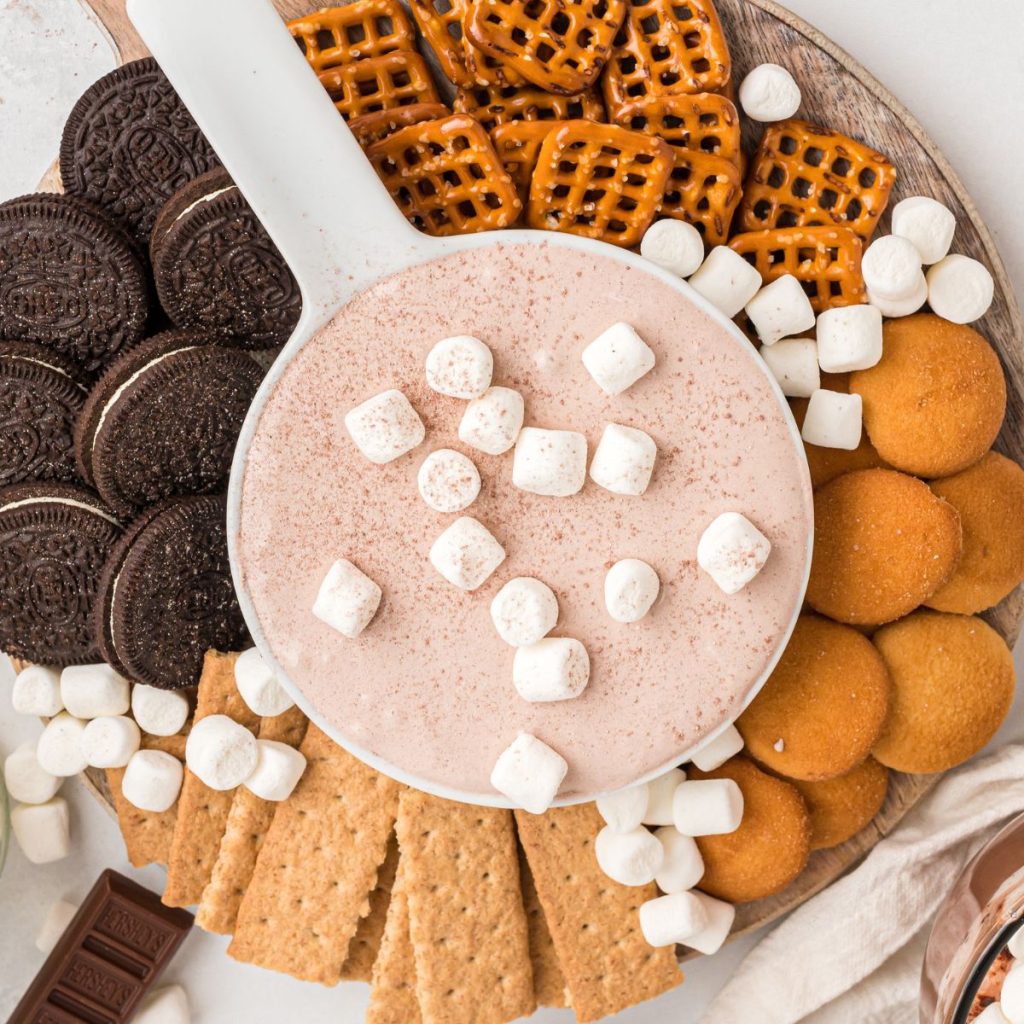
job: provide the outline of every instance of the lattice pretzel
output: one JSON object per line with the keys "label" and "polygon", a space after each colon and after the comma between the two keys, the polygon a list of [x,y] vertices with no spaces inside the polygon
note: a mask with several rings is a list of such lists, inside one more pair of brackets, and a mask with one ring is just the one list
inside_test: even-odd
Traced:
{"label": "lattice pretzel", "polygon": [[841,227],[812,226],[749,232],[738,235],[728,244],[760,271],[765,284],[790,273],[799,280],[807,293],[816,312],[835,307],[866,303],[866,291],[861,270],[863,242],[854,231]]}
{"label": "lattice pretzel", "polygon": [[843,135],[796,119],[768,126],[750,166],[740,217],[744,230],[833,224],[851,228],[864,239],[869,239],[887,205],[897,172],[888,158],[867,146]]}
{"label": "lattice pretzel", "polygon": [[318,73],[360,60],[402,50],[415,49],[415,35],[405,11],[397,0],[357,0],[345,6],[327,8],[288,22],[288,27],[311,65]]}
{"label": "lattice pretzel", "polygon": [[691,95],[655,96],[628,103],[619,108],[612,120],[621,126],[660,137],[674,146],[714,155],[738,164],[741,150],[740,119],[735,105],[723,96],[709,92]]}
{"label": "lattice pretzel", "polygon": [[410,105],[389,110],[379,111],[355,118],[348,122],[348,126],[359,143],[364,148],[391,135],[402,128],[426,121],[438,120],[447,116],[451,112],[442,104],[424,103]]}
{"label": "lattice pretzel", "polygon": [[475,79],[467,67],[463,25],[470,6],[469,0],[410,0],[410,8],[423,36],[434,52],[445,75],[457,86],[468,86],[474,84]]}
{"label": "lattice pretzel", "polygon": [[585,121],[571,121],[549,133],[543,142],[531,183],[527,217],[530,227],[570,232],[628,247],[636,245],[655,216],[673,165],[673,149],[664,141],[612,125],[600,125]]}
{"label": "lattice pretzel", "polygon": [[514,121],[496,126],[490,133],[492,141],[505,169],[509,174],[524,200],[528,199],[530,184],[542,145],[549,132],[564,125],[566,121]]}
{"label": "lattice pretzel", "polygon": [[513,224],[521,213],[522,205],[512,181],[504,169],[484,129],[475,119],[467,115],[454,114],[443,119],[411,125],[370,146],[367,155],[404,214],[415,226],[433,235],[452,235],[504,228]]}
{"label": "lattice pretzel", "polygon": [[346,121],[372,113],[420,103],[441,103],[425,60],[417,53],[402,50],[320,72],[320,79]]}
{"label": "lattice pretzel", "polygon": [[615,39],[626,16],[627,0],[474,0],[464,27],[465,34],[475,46],[511,67],[529,81],[549,91],[567,94],[578,93],[594,84],[608,60]]}
{"label": "lattice pretzel", "polygon": [[456,111],[471,113],[490,131],[496,126],[512,121],[525,120],[529,121],[582,120],[601,122],[606,120],[603,104],[595,91],[591,90],[575,96],[559,96],[529,85],[523,86],[482,86],[458,90],[453,105]]}
{"label": "lattice pretzel", "polygon": [[725,36],[711,0],[631,0],[631,5],[603,79],[605,99],[611,116],[616,117],[620,108],[626,104],[649,96],[721,91],[727,87],[731,73],[731,61]]}
{"label": "lattice pretzel", "polygon": [[708,246],[722,245],[727,239],[734,214],[742,196],[741,180],[738,168],[732,162],[710,154],[676,148],[674,166],[667,183],[659,214],[694,224]]}

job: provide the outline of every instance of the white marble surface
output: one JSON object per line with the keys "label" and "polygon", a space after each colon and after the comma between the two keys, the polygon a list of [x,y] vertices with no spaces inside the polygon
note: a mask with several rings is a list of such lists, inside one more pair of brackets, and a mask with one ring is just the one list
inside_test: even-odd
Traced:
{"label": "white marble surface", "polygon": [[[817,0],[789,0],[788,6],[817,25],[858,58],[912,110],[943,149],[968,186],[995,235],[1019,295],[1024,291],[1024,215],[1020,206],[1024,183],[1024,124],[1018,100],[1024,93],[1024,59],[1020,48],[1024,19],[1020,0],[977,0],[966,16],[962,0],[861,0],[856,4]],[[77,0],[0,0],[0,200],[32,190],[55,154],[62,122],[80,92],[114,63],[102,33],[78,8]],[[42,958],[31,943],[51,903],[61,897],[80,900],[101,868],[113,865],[157,889],[161,884],[160,869],[128,870],[116,826],[76,781],[64,787],[72,805],[76,847],[68,861],[45,867],[33,867],[14,849],[0,881],[0,1015],[8,1014]],[[302,984],[232,962],[224,954],[225,940],[194,932],[167,975],[186,985],[192,997],[196,1020],[205,1023],[243,1020],[268,1024],[290,1017],[308,1024],[354,1024],[364,1018],[367,986],[352,983],[332,990]],[[663,999],[621,1014],[621,1024],[697,1024],[704,1007],[752,944],[747,939],[706,961],[688,965],[686,985]],[[13,715],[0,696],[0,753],[37,734],[38,724]],[[1024,736],[1024,711],[1018,706],[997,740]],[[533,1018],[541,1024],[572,1021],[571,1013],[546,1011]],[[9,691],[9,668],[0,670],[0,695]]]}

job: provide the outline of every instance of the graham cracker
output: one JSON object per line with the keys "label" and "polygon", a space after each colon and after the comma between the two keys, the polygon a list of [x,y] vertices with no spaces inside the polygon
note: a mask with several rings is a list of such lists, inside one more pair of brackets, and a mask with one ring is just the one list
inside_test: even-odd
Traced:
{"label": "graham cracker", "polygon": [[396,828],[401,852],[421,1015],[427,1024],[505,1024],[536,1010],[525,912],[522,901],[517,850],[512,815],[509,811],[459,804],[407,789],[402,795]]}
{"label": "graham cracker", "polygon": [[369,896],[369,913],[361,919],[349,948],[347,959],[343,965],[341,974],[342,980],[371,982],[374,965],[379,955],[396,878],[399,859],[397,840],[393,836],[389,842],[387,856],[378,874],[376,886]]}
{"label": "graham cracker", "polygon": [[659,995],[681,984],[684,979],[676,961],[674,947],[650,948],[640,931],[639,905],[659,895],[656,886],[626,887],[611,880],[598,868],[593,843],[604,824],[593,803],[551,810],[540,816],[517,810],[515,814],[520,840],[525,851],[578,1022],[592,1022]]}
{"label": "graham cracker", "polygon": [[539,1006],[562,1008],[569,1005],[564,977],[529,867],[525,854],[520,849],[520,868],[524,908],[527,918],[530,955],[533,973],[535,998]]}
{"label": "graham cracker", "polygon": [[241,905],[229,954],[238,960],[280,971],[301,979],[332,985],[339,981],[351,941],[362,918],[369,913],[369,895],[375,887],[379,868],[384,863],[397,812],[400,784],[373,771],[332,742],[320,729],[311,723],[300,749],[309,765],[290,799],[279,805],[257,859],[256,868]]}
{"label": "graham cracker", "polygon": [[416,974],[414,953],[410,937],[408,900],[404,885],[402,868],[400,866],[388,908],[385,927],[379,954],[373,966],[370,997],[365,1020],[367,1024],[421,1024],[422,1020],[416,988]]}
{"label": "graham cracker", "polygon": [[[231,934],[246,889],[253,875],[259,850],[271,824],[277,804],[259,798],[245,787],[241,786],[235,791],[210,879],[203,892],[195,918],[196,924],[206,931],[221,934]],[[309,722],[300,709],[294,707],[280,715],[263,718],[259,728],[259,738],[283,743],[296,748],[300,746]]]}
{"label": "graham cracker", "polygon": [[[206,786],[186,767],[178,805],[179,809],[168,861],[168,877],[162,901],[166,906],[183,907],[198,904],[211,877],[234,796],[234,791],[215,791]],[[206,655],[198,689],[195,723],[208,715],[224,714],[256,733],[261,719],[248,708],[238,691],[234,676],[234,665],[238,655],[209,651]]]}

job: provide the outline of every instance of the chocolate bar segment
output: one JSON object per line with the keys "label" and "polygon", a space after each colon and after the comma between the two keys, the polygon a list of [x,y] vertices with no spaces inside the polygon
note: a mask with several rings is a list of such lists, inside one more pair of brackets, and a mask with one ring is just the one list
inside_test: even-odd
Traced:
{"label": "chocolate bar segment", "polygon": [[7,1024],[115,1024],[130,1020],[192,926],[194,916],[186,911],[164,907],[157,895],[109,869],[102,874],[14,1012]]}

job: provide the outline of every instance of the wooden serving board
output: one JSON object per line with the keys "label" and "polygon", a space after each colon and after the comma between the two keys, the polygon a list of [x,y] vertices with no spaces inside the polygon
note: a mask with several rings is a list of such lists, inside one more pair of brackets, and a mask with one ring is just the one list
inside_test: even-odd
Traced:
{"label": "wooden serving board", "polygon": [[[930,195],[942,201],[957,215],[958,227],[954,250],[977,258],[992,270],[996,283],[995,300],[989,314],[975,326],[992,341],[1003,362],[1009,384],[1008,416],[997,446],[1017,462],[1024,463],[1024,325],[1007,274],[989,232],[959,178],[913,116],[857,62],[818,31],[772,0],[716,0],[729,39],[734,62],[734,78],[738,83],[749,69],[768,60],[789,68],[803,89],[801,116],[871,143],[890,157],[900,173],[892,203],[907,195]],[[932,787],[939,776],[893,775],[885,805],[873,824],[845,844],[813,855],[807,869],[793,885],[777,896],[739,907],[736,934],[752,930],[795,908],[843,874],[895,826]],[[124,12],[124,0],[84,0],[109,34],[123,63],[148,54]],[[1024,621],[1024,592],[1019,590],[985,616],[1012,646]],[[326,4],[328,0],[274,0],[284,17],[294,17]],[[749,151],[756,145],[758,127],[747,121],[744,141]],[[101,772],[93,781],[98,796],[110,806]],[[887,215],[879,230],[886,234],[890,223]]]}

